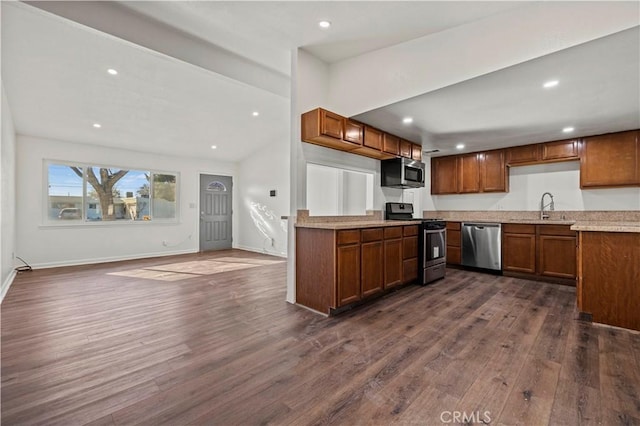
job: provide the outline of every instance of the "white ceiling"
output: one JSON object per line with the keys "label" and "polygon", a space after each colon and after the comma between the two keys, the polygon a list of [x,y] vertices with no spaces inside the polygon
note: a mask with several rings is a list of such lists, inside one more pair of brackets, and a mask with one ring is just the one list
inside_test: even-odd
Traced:
{"label": "white ceiling", "polygon": [[[289,140],[289,98],[256,87],[247,76],[234,78],[233,72],[213,72],[219,57],[192,50],[191,58],[209,56],[213,67],[170,52],[181,50],[181,46],[157,36],[159,31],[175,30],[285,76],[290,73],[290,51],[299,46],[329,63],[422,36],[428,35],[516,8],[527,7],[528,2],[235,2],[199,1],[153,2],[45,2],[37,6],[46,9],[65,7],[68,13],[55,12],[106,32],[98,31],[21,3],[2,2],[2,77],[18,133],[149,152],[237,161],[266,145]],[[451,152],[453,143],[464,142],[473,150],[565,138],[558,129],[571,124],[580,135],[640,127],[639,36],[636,28],[359,115],[363,121],[424,144],[425,149],[440,148],[442,154]],[[104,32],[115,34],[121,12],[162,24],[151,33],[121,21],[119,31],[128,31],[125,41]],[[539,86],[548,78],[560,78],[561,84],[552,91],[543,91]],[[154,40],[163,49],[142,43],[145,47],[132,43],[138,37]],[[333,24],[329,32],[317,28],[317,21],[328,18]],[[405,114],[414,117],[414,125],[407,127],[398,123]],[[121,73],[114,78],[106,73],[107,68],[117,68]],[[247,75],[261,68],[244,67]],[[93,129],[93,122],[101,122],[102,129]],[[253,110],[261,111],[259,117],[250,116]],[[111,7],[120,14],[107,15]]]}
{"label": "white ceiling", "polygon": [[[358,115],[355,118],[411,140],[422,141],[424,150],[440,149],[439,155],[455,152],[455,144],[462,143],[466,145],[465,151],[471,151],[555,140],[640,128],[640,26],[606,37],[419,96]],[[542,84],[549,80],[559,80],[559,85],[551,89],[543,89]],[[402,124],[402,117],[412,117],[415,121],[410,125]],[[565,127],[575,127],[574,134],[566,134],[561,131]]]}
{"label": "white ceiling", "polygon": [[[334,62],[457,26],[517,7],[525,6],[527,2],[493,1],[463,2],[391,1],[210,1],[120,2],[131,9],[189,33],[273,67],[288,74],[290,69],[287,52],[301,46],[310,53],[328,63]],[[316,25],[322,20],[328,20],[332,23],[331,30],[323,30]]]}

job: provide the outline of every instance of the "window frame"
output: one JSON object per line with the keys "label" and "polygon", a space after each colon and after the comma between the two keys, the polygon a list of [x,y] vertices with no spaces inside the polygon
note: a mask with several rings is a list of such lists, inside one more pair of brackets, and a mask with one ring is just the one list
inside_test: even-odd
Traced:
{"label": "window frame", "polygon": [[[70,161],[66,160],[44,159],[43,164],[42,188],[44,189],[42,196],[42,226],[53,227],[120,226],[133,226],[140,225],[147,226],[150,224],[177,224],[181,223],[180,204],[180,185],[181,179],[180,172],[155,169],[144,167],[130,167],[114,165],[107,165],[103,163]],[[110,168],[112,169],[147,172],[150,174],[149,185],[149,206],[150,220],[111,220],[107,221],[97,220],[93,221],[87,219],[87,208],[90,203],[87,197],[87,188],[88,184],[86,173],[89,167],[100,168]],[[83,168],[82,184],[82,212],[81,219],[65,221],[51,219],[49,216],[49,167],[53,165]],[[170,175],[175,176],[176,180],[175,209],[175,218],[154,218],[153,211],[153,201],[154,181],[153,176],[157,174],[160,175]]]}

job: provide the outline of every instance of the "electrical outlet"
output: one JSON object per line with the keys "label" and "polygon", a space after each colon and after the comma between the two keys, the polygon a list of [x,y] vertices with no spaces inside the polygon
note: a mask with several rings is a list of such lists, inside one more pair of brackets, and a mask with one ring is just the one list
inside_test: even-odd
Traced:
{"label": "electrical outlet", "polygon": [[162,245],[166,247],[167,245],[167,241],[166,240],[162,240]]}
{"label": "electrical outlet", "polygon": [[271,247],[275,247],[275,239],[273,238],[271,238]]}

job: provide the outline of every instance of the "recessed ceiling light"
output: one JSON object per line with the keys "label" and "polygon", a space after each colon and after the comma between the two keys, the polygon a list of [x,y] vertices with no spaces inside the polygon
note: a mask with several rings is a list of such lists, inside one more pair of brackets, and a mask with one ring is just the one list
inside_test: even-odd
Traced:
{"label": "recessed ceiling light", "polygon": [[551,88],[556,86],[560,83],[559,82],[558,80],[552,80],[545,82],[543,85],[544,88]]}
{"label": "recessed ceiling light", "polygon": [[211,148],[211,149],[215,149],[213,150],[217,149],[217,146],[216,145],[212,145]]}
{"label": "recessed ceiling light", "polygon": [[409,124],[413,122],[413,118],[411,117],[407,117],[403,118],[402,122],[405,124]]}
{"label": "recessed ceiling light", "polygon": [[320,21],[318,24],[320,28],[327,29],[331,26],[331,22],[330,21],[322,20],[324,21]]}
{"label": "recessed ceiling light", "polygon": [[95,128],[101,128],[101,124],[97,123],[94,123],[93,126]]}
{"label": "recessed ceiling light", "polygon": [[111,68],[107,70],[108,73],[112,75],[117,75],[118,73],[118,71],[114,69]]}
{"label": "recessed ceiling light", "polygon": [[456,147],[456,149],[460,150],[464,149],[465,145],[463,144],[457,144]]}
{"label": "recessed ceiling light", "polygon": [[259,112],[257,111],[255,111],[251,114],[255,117],[259,116]]}
{"label": "recessed ceiling light", "polygon": [[574,127],[566,127],[561,130],[565,133],[569,133],[574,131],[575,130]]}

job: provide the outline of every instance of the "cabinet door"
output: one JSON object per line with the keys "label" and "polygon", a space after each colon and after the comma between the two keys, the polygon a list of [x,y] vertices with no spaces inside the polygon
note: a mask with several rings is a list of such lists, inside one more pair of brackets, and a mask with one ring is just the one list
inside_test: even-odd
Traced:
{"label": "cabinet door", "polygon": [[440,194],[453,194],[458,192],[458,170],[457,166],[458,162],[456,156],[450,156],[446,157],[439,157],[430,159],[432,168],[431,172],[432,176],[431,183],[431,193],[435,195]]}
{"label": "cabinet door", "polygon": [[418,258],[413,258],[411,259],[405,259],[403,262],[403,280],[402,278],[403,283],[409,283],[417,280],[418,276]]}
{"label": "cabinet door", "polygon": [[338,305],[341,306],[360,300],[361,296],[360,289],[360,244],[337,246],[337,279]]}
{"label": "cabinet door", "polygon": [[535,274],[536,270],[536,238],[535,234],[503,234],[503,246],[502,250],[503,258],[503,270],[525,273]]}
{"label": "cabinet door", "polygon": [[403,255],[403,259],[409,259],[418,257],[418,237],[416,236],[403,237],[403,249],[402,251]]}
{"label": "cabinet door", "polygon": [[412,157],[414,160],[421,161],[422,159],[422,145],[414,144],[412,144]]}
{"label": "cabinet door", "polygon": [[362,145],[364,137],[364,125],[360,123],[347,119],[346,118],[345,123],[344,140],[351,143],[358,145]]}
{"label": "cabinet door", "polygon": [[364,135],[364,139],[363,146],[377,150],[382,150],[382,131],[371,127],[365,126]]}
{"label": "cabinet door", "polygon": [[362,259],[361,266],[361,275],[362,297],[366,297],[377,293],[383,291],[383,257],[384,253],[382,241],[374,241],[376,242],[364,243],[361,246],[361,255]]}
{"label": "cabinet door", "polygon": [[582,142],[580,157],[580,188],[599,187],[632,186],[640,185],[639,167],[640,156],[638,142],[638,131],[625,132],[585,138]]}
{"label": "cabinet door", "polygon": [[400,140],[400,156],[408,158],[412,158],[412,146],[411,142],[404,140]]}
{"label": "cabinet door", "polygon": [[508,175],[506,171],[505,156],[504,150],[495,150],[479,154],[481,158],[481,170],[482,192],[508,192]]}
{"label": "cabinet door", "polygon": [[478,154],[474,154],[460,155],[458,158],[459,183],[458,188],[458,193],[476,193],[480,192],[481,185],[480,184],[480,163]]}
{"label": "cabinet door", "polygon": [[320,112],[321,116],[320,120],[321,128],[321,134],[332,137],[338,139],[343,139],[343,122],[344,118],[339,115],[323,109],[321,109]]}
{"label": "cabinet door", "polygon": [[572,279],[576,279],[576,237],[566,236],[539,235],[538,246],[539,266],[538,271],[540,275],[555,277]]}
{"label": "cabinet door", "polygon": [[567,140],[544,143],[542,146],[542,160],[545,161],[576,160],[579,158],[578,145],[578,139]]}
{"label": "cabinet door", "polygon": [[384,284],[385,288],[392,287],[401,284],[402,280],[403,265],[402,252],[402,239],[384,240],[384,277],[385,275]]}
{"label": "cabinet door", "polygon": [[460,222],[447,222],[446,239],[447,243],[446,260],[447,263],[457,265],[461,263],[461,239]]}
{"label": "cabinet door", "polygon": [[534,163],[539,161],[541,156],[541,144],[531,145],[519,146],[508,148],[507,153],[507,164],[512,165]]}
{"label": "cabinet door", "polygon": [[399,155],[400,151],[400,139],[395,136],[390,134],[384,133],[383,136],[383,151],[387,153],[395,155]]}

